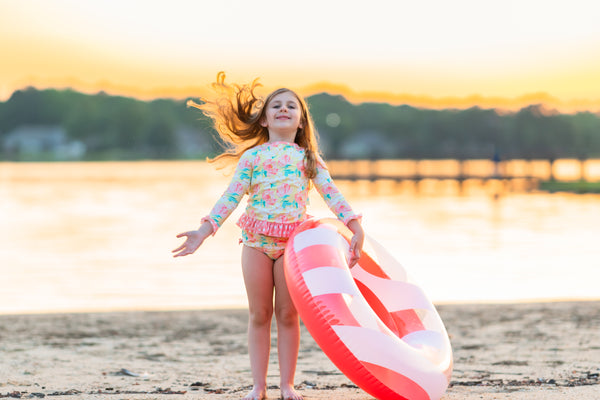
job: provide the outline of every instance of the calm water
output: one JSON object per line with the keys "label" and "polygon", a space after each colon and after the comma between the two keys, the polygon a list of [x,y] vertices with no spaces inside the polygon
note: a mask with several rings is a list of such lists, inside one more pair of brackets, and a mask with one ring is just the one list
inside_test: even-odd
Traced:
{"label": "calm water", "polygon": [[[246,301],[239,263],[241,249],[238,244],[239,230],[234,223],[244,207],[239,207],[222,229],[191,257],[172,259],[170,251],[180,243],[175,234],[196,227],[225,188],[229,179],[203,162],[114,162],[102,163],[0,164],[0,313],[133,309],[167,309],[245,307]],[[431,183],[417,191],[413,185],[388,182],[337,182],[355,209],[363,213],[365,229],[392,252],[411,272],[435,302],[476,302],[600,298],[600,197],[593,195],[526,193],[506,193],[495,200],[492,194],[498,187],[475,184],[460,193],[453,182]],[[317,193],[312,194],[311,214],[319,216],[332,216]]]}

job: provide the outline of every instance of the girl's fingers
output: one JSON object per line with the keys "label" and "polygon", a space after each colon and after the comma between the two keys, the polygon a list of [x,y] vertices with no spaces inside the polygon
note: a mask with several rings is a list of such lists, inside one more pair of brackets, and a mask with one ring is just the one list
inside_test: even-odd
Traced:
{"label": "girl's fingers", "polygon": [[188,250],[190,249],[183,249],[183,250],[176,254],[174,254],[174,257],[177,257],[184,256],[192,253]]}
{"label": "girl's fingers", "polygon": [[205,239],[197,231],[188,231],[176,235],[177,238],[186,237],[185,242],[180,246],[171,251],[178,254],[174,254],[174,257],[183,256],[191,254],[195,252]]}
{"label": "girl's fingers", "polygon": [[356,236],[353,236],[351,240],[350,247],[350,255],[349,266],[351,267],[355,265],[358,261],[360,257],[361,254],[361,250],[359,249],[358,240]]}
{"label": "girl's fingers", "polygon": [[174,253],[178,252],[186,247],[185,243],[183,244],[177,248],[171,251]]}

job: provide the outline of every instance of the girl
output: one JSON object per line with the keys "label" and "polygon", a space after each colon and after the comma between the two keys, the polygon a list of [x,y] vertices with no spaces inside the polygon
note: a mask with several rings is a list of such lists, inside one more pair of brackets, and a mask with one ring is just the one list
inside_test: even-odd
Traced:
{"label": "girl", "polygon": [[336,216],[345,223],[354,234],[351,241],[350,266],[354,265],[360,256],[364,239],[359,215],[355,214],[332,182],[328,171],[319,155],[316,134],[305,101],[291,90],[283,88],[272,92],[263,102],[255,96],[254,91],[258,84],[256,80],[250,85],[230,87],[224,83],[225,73],[219,73],[213,87],[222,95],[216,100],[201,104],[189,103],[213,119],[219,136],[229,146],[228,150],[211,161],[222,159],[237,160],[237,166],[230,184],[208,216],[204,217],[198,230],[181,233],[176,237],[185,237],[185,242],[173,251],[175,257],[193,254],[209,235],[213,235],[239,203],[245,193],[249,196],[246,211],[237,223],[242,229],[242,268],[249,308],[248,346],[253,380],[253,389],[244,399],[248,400],[265,399],[267,391],[267,370],[269,358],[271,318],[274,310],[276,316],[281,398],[298,400],[303,398],[294,389],[293,384],[300,339],[299,318],[286,287],[283,268],[283,253],[288,238],[296,227],[307,218],[306,209],[311,181]]}

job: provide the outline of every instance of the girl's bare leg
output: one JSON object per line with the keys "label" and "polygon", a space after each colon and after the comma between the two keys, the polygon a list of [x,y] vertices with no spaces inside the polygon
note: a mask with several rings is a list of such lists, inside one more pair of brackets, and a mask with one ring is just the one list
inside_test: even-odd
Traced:
{"label": "girl's bare leg", "polygon": [[285,281],[283,265],[283,256],[275,261],[273,272],[275,288],[275,311],[277,324],[278,354],[280,369],[280,383],[281,397],[285,400],[300,400],[304,398],[294,390],[294,378],[299,350],[300,336],[299,318],[295,307],[292,301]]}
{"label": "girl's bare leg", "polygon": [[273,261],[263,253],[251,247],[244,246],[242,252],[242,270],[248,299],[249,309],[248,345],[253,382],[253,390],[243,398],[246,400],[256,400],[267,399],[267,373],[270,349],[270,332],[273,309]]}

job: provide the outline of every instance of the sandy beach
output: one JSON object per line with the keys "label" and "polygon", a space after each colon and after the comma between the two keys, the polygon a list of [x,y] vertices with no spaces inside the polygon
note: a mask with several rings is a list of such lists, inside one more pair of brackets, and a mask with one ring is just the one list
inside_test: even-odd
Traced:
{"label": "sandy beach", "polygon": [[[246,344],[246,309],[154,312],[121,312],[0,316],[0,398],[106,399],[239,399],[250,389],[251,381]],[[443,399],[600,399],[600,302],[554,302],[540,303],[489,305],[441,305],[438,309],[446,325],[453,346],[455,367],[450,387]],[[353,400],[373,399],[338,371],[317,346],[304,327],[295,382],[306,399]],[[269,374],[269,398],[279,398],[277,356],[273,349]]]}

